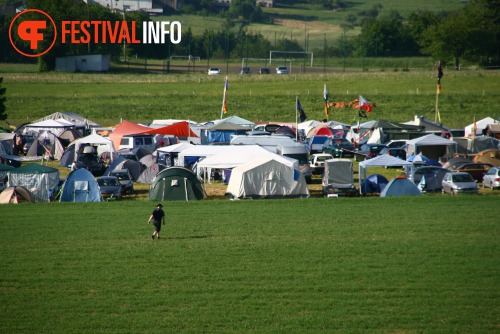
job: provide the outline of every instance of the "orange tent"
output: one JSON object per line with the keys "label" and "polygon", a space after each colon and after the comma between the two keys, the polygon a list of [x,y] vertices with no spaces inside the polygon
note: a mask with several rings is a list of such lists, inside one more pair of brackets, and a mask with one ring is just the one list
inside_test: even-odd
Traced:
{"label": "orange tent", "polygon": [[180,122],[167,126],[159,128],[153,128],[141,125],[125,120],[117,126],[113,132],[109,135],[109,139],[113,142],[116,148],[120,147],[121,137],[128,135],[150,134],[173,135],[179,137],[198,137],[191,129],[188,122],[184,121]]}

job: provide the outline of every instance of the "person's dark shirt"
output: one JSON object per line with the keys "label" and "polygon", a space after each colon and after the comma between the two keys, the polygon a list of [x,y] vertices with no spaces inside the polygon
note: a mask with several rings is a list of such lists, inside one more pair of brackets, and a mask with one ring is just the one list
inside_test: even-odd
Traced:
{"label": "person's dark shirt", "polygon": [[152,214],[155,221],[161,222],[161,219],[165,216],[164,211],[160,208],[155,208]]}

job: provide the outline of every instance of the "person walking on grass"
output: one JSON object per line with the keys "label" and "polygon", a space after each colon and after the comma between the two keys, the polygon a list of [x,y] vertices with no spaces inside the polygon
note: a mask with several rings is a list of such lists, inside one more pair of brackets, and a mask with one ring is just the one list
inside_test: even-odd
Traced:
{"label": "person walking on grass", "polygon": [[163,210],[162,209],[162,204],[158,204],[157,206],[152,213],[148,221],[148,224],[150,224],[152,220],[155,227],[155,231],[151,237],[154,241],[155,237],[156,236],[159,240],[160,236],[161,224],[165,225],[165,215]]}

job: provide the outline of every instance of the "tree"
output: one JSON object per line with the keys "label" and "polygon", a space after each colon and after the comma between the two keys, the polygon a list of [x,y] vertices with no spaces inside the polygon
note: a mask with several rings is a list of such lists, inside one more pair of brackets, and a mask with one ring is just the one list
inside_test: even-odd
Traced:
{"label": "tree", "polygon": [[7,114],[5,113],[6,109],[5,105],[4,104],[6,100],[6,97],[4,96],[6,92],[6,88],[1,87],[2,86],[3,78],[4,77],[0,77],[0,116],[0,120],[3,121],[7,119]]}

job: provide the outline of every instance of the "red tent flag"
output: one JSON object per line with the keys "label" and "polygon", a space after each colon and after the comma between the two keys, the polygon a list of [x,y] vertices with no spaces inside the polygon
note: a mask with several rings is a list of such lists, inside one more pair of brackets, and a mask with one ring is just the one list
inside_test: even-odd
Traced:
{"label": "red tent flag", "polygon": [[359,96],[359,108],[365,109],[367,113],[370,113],[372,108],[372,106],[369,101],[368,101],[361,96]]}

